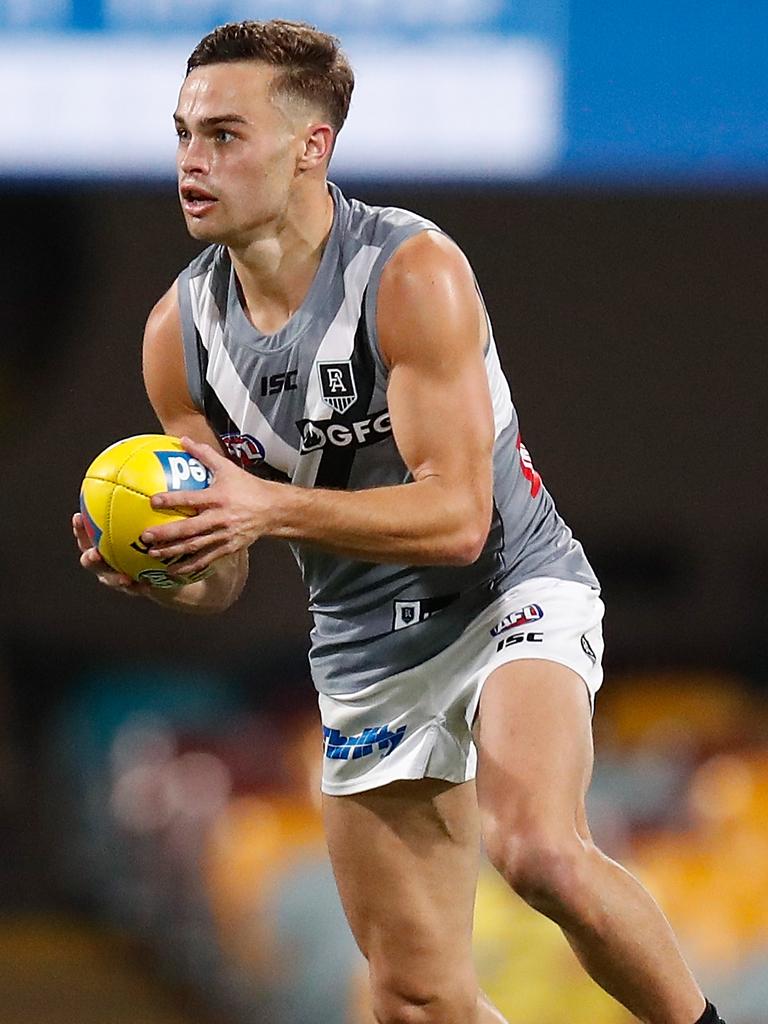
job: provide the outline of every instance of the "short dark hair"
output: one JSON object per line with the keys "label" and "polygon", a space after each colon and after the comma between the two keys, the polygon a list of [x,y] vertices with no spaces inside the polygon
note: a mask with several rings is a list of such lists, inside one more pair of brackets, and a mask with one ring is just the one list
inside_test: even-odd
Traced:
{"label": "short dark hair", "polygon": [[347,116],[354,84],[354,74],[337,38],[325,33],[306,23],[275,19],[268,21],[245,21],[219,26],[201,40],[187,60],[187,75],[197,67],[224,62],[261,61],[280,70],[271,85],[274,93],[311,102],[321,108],[327,116],[335,132],[339,132]]}

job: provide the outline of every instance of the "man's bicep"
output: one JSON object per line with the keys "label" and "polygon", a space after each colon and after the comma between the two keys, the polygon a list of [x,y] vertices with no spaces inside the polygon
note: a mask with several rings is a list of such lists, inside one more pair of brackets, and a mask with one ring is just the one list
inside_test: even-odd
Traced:
{"label": "man's bicep", "polygon": [[440,236],[424,235],[412,239],[394,259],[382,278],[377,321],[382,348],[390,364],[388,401],[397,447],[415,478],[439,475],[460,486],[465,483],[489,492],[494,426],[484,355],[486,321],[471,272],[461,251]]}
{"label": "man's bicep", "polygon": [[493,442],[493,427],[485,371],[481,359],[473,358],[454,366],[455,372],[436,373],[432,367],[419,365],[418,361],[396,364],[392,367],[388,392],[388,402],[395,440],[402,457],[415,479],[438,475],[451,483],[468,484],[480,474],[485,479],[490,465]]}

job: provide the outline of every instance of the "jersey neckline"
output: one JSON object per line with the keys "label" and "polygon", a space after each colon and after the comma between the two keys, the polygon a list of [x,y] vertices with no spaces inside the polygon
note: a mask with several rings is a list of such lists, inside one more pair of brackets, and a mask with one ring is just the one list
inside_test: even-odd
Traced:
{"label": "jersey neckline", "polygon": [[229,277],[227,301],[227,320],[245,332],[242,336],[250,346],[258,350],[271,353],[294,345],[312,323],[311,311],[316,295],[329,287],[338,258],[342,215],[343,195],[336,185],[329,181],[327,185],[333,201],[333,217],[331,226],[320,262],[310,285],[300,305],[278,331],[268,334],[259,330],[248,317],[241,300],[239,284],[229,252]]}

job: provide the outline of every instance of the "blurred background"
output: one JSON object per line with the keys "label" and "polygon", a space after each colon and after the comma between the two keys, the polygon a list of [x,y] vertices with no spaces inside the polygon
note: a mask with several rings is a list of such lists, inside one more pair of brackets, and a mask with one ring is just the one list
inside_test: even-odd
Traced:
{"label": "blurred background", "polygon": [[[338,905],[317,819],[320,733],[306,660],[308,622],[302,588],[287,550],[265,541],[255,546],[248,592],[226,616],[194,621],[105,593],[77,565],[69,524],[82,472],[95,454],[117,438],[156,429],[140,383],[140,338],[146,312],[198,248],[185,234],[174,193],[172,112],[186,57],[200,36],[222,20],[301,17],[340,35],[358,73],[358,87],[331,171],[347,193],[373,203],[406,206],[434,219],[464,247],[481,281],[532,458],[602,578],[606,603],[607,673],[595,720],[598,759],[590,810],[598,842],[648,883],[669,915],[702,983],[731,1024],[768,1024],[768,496],[765,332],[768,321],[768,81],[764,72],[768,9],[761,3],[558,0],[283,0],[4,0],[0,5],[0,168],[4,254],[1,277],[0,426],[4,504],[0,557],[4,580],[0,630],[0,1015],[1,1024],[269,1024],[369,1023],[363,971]],[[514,1024],[628,1024],[628,1015],[584,978],[556,929],[531,913],[487,869],[481,878],[477,908],[477,961],[484,986]]]}

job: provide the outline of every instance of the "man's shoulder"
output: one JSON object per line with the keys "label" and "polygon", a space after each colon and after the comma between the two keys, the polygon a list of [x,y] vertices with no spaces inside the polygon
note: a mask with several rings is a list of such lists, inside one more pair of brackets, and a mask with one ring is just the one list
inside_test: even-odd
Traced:
{"label": "man's shoulder", "polygon": [[404,208],[392,205],[373,205],[358,199],[340,196],[346,207],[344,234],[362,244],[383,248],[393,239],[425,230],[441,230],[436,224],[421,214]]}

